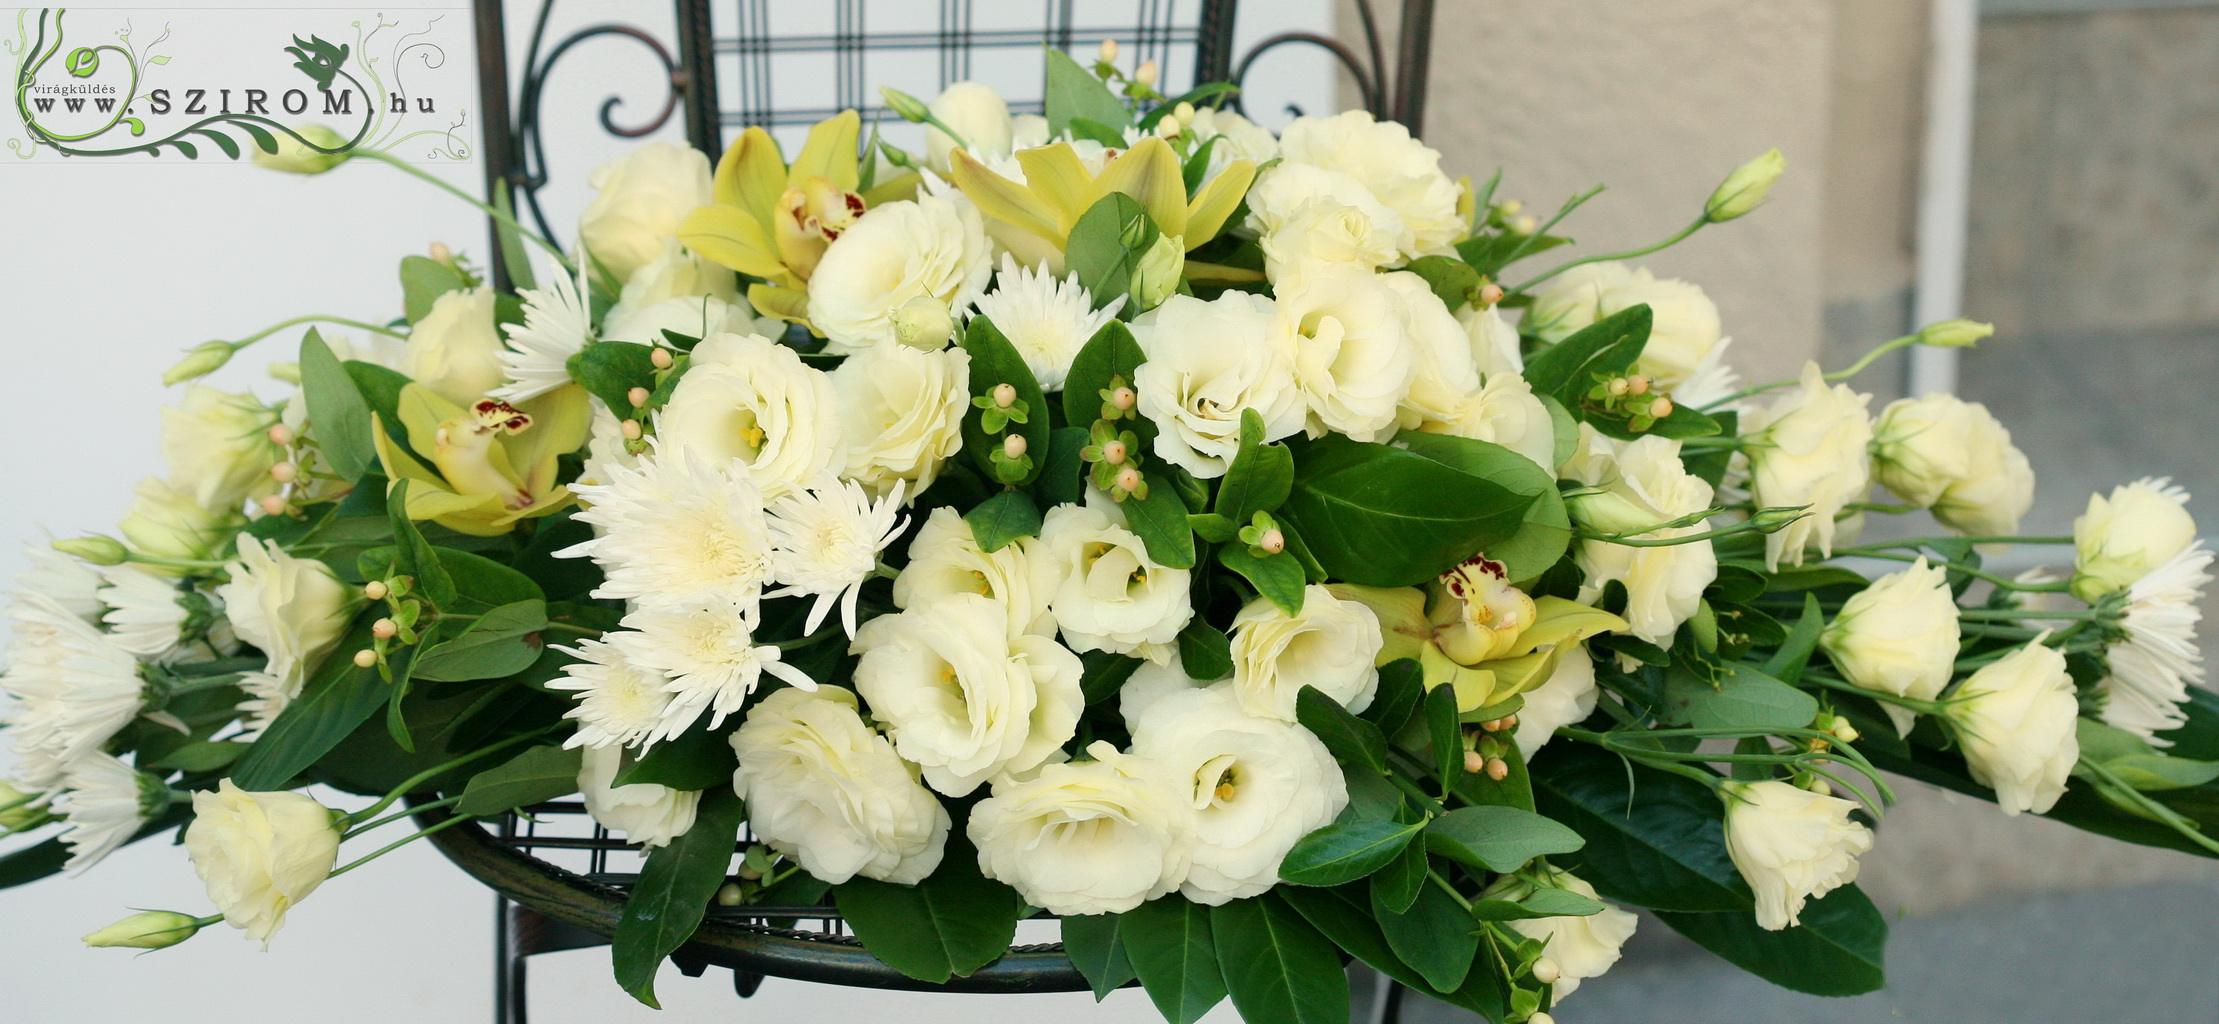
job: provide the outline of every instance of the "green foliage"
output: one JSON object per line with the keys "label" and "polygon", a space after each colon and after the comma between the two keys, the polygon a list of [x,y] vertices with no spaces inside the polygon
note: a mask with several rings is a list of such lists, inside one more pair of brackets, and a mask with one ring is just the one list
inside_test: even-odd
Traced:
{"label": "green foliage", "polygon": [[730,789],[737,764],[736,754],[729,742],[729,736],[736,723],[727,722],[719,729],[709,729],[706,716],[692,727],[677,736],[649,748],[644,754],[621,770],[613,781],[615,785],[653,784],[686,791]]}
{"label": "green foliage", "polygon": [[1047,406],[1039,385],[1022,357],[989,318],[981,316],[970,319],[960,345],[970,355],[969,376],[973,396],[990,398],[998,385],[1007,383],[1014,389],[1016,402],[1042,414],[1026,416],[1026,421],[1003,423],[1005,430],[1025,439],[1025,454],[1016,462],[1001,462],[1004,432],[986,430],[986,410],[974,405],[967,410],[963,422],[964,448],[987,479],[1015,487],[1025,486],[1038,476],[1050,451]]}
{"label": "green foliage", "polygon": [[449,292],[466,290],[472,283],[452,262],[441,262],[422,256],[411,255],[402,259],[399,268],[400,281],[402,286],[406,319],[413,325],[427,317],[438,298]]}
{"label": "green foliage", "polygon": [[1011,888],[981,875],[976,852],[959,831],[949,834],[946,854],[934,873],[914,887],[858,877],[832,888],[837,905],[867,950],[908,977],[936,984],[967,975],[1004,954],[1012,940],[1025,903]]}
{"label": "green foliage", "polygon": [[567,367],[571,379],[600,399],[620,418],[628,418],[635,409],[630,397],[631,389],[637,387],[654,391],[656,384],[651,346],[628,342],[603,341],[589,344],[568,358]]}
{"label": "green foliage", "polygon": [[1549,395],[1569,408],[1577,408],[1588,390],[1599,380],[1628,374],[1637,362],[1651,331],[1653,317],[1649,307],[1641,303],[1604,318],[1530,357],[1523,372],[1534,393]]}
{"label": "green foliage", "polygon": [[1428,986],[1435,991],[1453,991],[1461,985],[1472,967],[1480,942],[1474,934],[1475,923],[1466,910],[1438,886],[1428,884],[1419,888],[1413,901],[1400,912],[1381,899],[1378,886],[1374,885],[1371,908],[1385,940],[1396,955],[1424,978]]}
{"label": "green foliage", "polygon": [[1426,256],[1410,262],[1404,269],[1416,274],[1426,282],[1432,292],[1452,311],[1471,303],[1481,283],[1482,272],[1459,258],[1444,256]]}
{"label": "green foliage", "polygon": [[1113,698],[1123,685],[1143,662],[1139,658],[1102,651],[1090,651],[1081,656],[1082,665],[1081,686],[1083,694],[1089,706]]}
{"label": "green foliage", "polygon": [[1405,849],[1424,830],[1424,824],[1387,821],[1353,821],[1332,823],[1306,835],[1291,848],[1279,868],[1282,881],[1295,885],[1335,886],[1365,878],[1384,867]]}
{"label": "green foliage", "polygon": [[1425,694],[1422,682],[1422,671],[1417,661],[1405,657],[1379,667],[1379,685],[1372,703],[1364,714],[1386,735],[1393,738],[1418,713]]}
{"label": "green foliage", "polygon": [[1515,490],[1504,482],[1478,476],[1417,451],[1330,435],[1295,447],[1295,473],[1290,495],[1279,515],[1300,531],[1310,551],[1333,578],[1373,586],[1406,586],[1428,581],[1476,551],[1486,551],[1513,539],[1524,527],[1527,510],[1544,492]]}
{"label": "green foliage", "polygon": [[1122,192],[1111,192],[1090,206],[1073,225],[1065,249],[1066,268],[1086,288],[1098,309],[1121,296],[1128,296],[1128,304],[1136,301],[1133,290],[1143,259],[1162,234],[1137,199]]}
{"label": "green foliage", "polygon": [[[1062,398],[1066,419],[1075,427],[1101,418],[1103,400],[1101,392],[1112,387],[1112,382],[1120,380],[1129,386],[1137,368],[1146,358],[1123,320],[1112,320],[1101,327],[1076,354],[1066,376]],[[1152,431],[1152,426],[1143,417],[1128,421],[1137,430]]]}
{"label": "green foliage", "polygon": [[1505,231],[1492,234],[1478,234],[1456,245],[1459,255],[1478,274],[1497,277],[1509,263],[1570,243],[1570,238],[1546,235],[1520,235]]}
{"label": "green foliage", "polygon": [[1787,729],[1808,727],[1819,710],[1818,701],[1808,693],[1775,679],[1753,665],[1739,663],[1721,666],[1716,683],[1706,683],[1678,662],[1666,672],[1663,699],[1657,710],[1667,724],[1720,729]]}
{"label": "green foliage", "polygon": [[1191,569],[1196,561],[1193,533],[1187,521],[1188,511],[1175,489],[1167,486],[1151,487],[1145,497],[1134,495],[1121,504],[1129,529],[1144,542],[1151,558],[1170,568]]}
{"label": "green foliage", "polygon": [[316,424],[321,456],[336,474],[349,481],[359,479],[377,460],[371,438],[370,409],[350,374],[313,327],[303,337],[299,358],[302,391],[310,417]]}
{"label": "green foliage", "polygon": [[1378,726],[1351,713],[1337,701],[1312,686],[1303,686],[1297,697],[1297,714],[1299,723],[1312,732],[1337,759],[1345,763],[1362,765],[1374,772],[1386,771],[1387,739]]}
{"label": "green foliage", "polygon": [[654,992],[654,977],[664,957],[678,948],[694,933],[717,890],[724,884],[743,815],[743,804],[727,785],[703,792],[693,826],[668,844],[649,851],[636,886],[625,903],[612,939],[612,962],[618,984],[645,1005],[660,1008]]}
{"label": "green foliage", "polygon": [[1222,631],[1213,626],[1201,615],[1195,615],[1177,636],[1183,671],[1190,677],[1199,680],[1212,681],[1228,677],[1233,671],[1229,637]]}
{"label": "green foliage", "polygon": [[[1333,888],[1279,887],[1270,896],[1297,910],[1302,916],[1345,951],[1397,981],[1421,992],[1430,988],[1426,980],[1400,958],[1387,941],[1375,917],[1365,887],[1354,885]],[[1450,992],[1431,992],[1437,997],[1497,1022],[1506,1018],[1508,998],[1506,982],[1488,951],[1482,948],[1461,986]]]}
{"label": "green foliage", "polygon": [[1123,914],[1119,928],[1129,961],[1152,1002],[1170,1024],[1193,1024],[1226,996],[1227,986],[1213,934],[1211,910],[1174,895],[1155,899]]}
{"label": "green foliage", "polygon": [[1576,852],[1585,844],[1580,834],[1562,824],[1534,812],[1499,804],[1458,808],[1432,819],[1424,831],[1428,850],[1471,867],[1502,873],[1514,872],[1536,857]]}
{"label": "green foliage", "polygon": [[1070,128],[1074,118],[1081,118],[1120,130],[1132,121],[1123,102],[1117,98],[1103,82],[1084,66],[1060,50],[1048,48],[1045,54],[1046,61],[1044,107],[1051,135],[1059,135]]}
{"label": "green foliage", "polygon": [[1375,905],[1397,914],[1407,913],[1420,892],[1429,882],[1430,860],[1424,844],[1413,842],[1383,868],[1370,877],[1371,896]]}
{"label": "green foliage", "polygon": [[1824,996],[1849,996],[1878,990],[1884,986],[1884,948],[1887,930],[1886,919],[1858,887],[1849,884],[1805,905],[1799,925],[1780,931],[1760,929],[1751,913],[1657,913],[1658,919],[1722,958],[1770,982],[1795,991]]}
{"label": "green foliage", "polygon": [[1444,434],[1405,431],[1396,442],[1412,451],[1480,479],[1492,481],[1517,494],[1534,496],[1517,528],[1509,536],[1481,550],[1491,559],[1504,563],[1512,581],[1532,580],[1556,564],[1568,549],[1572,522],[1557,488],[1554,474],[1514,451],[1492,443]]}
{"label": "green foliage", "polygon": [[252,748],[235,763],[230,778],[244,790],[263,791],[283,789],[385,705],[393,690],[374,668],[359,668],[352,663],[351,652],[370,646],[372,614],[359,617],[321,664],[310,673],[299,696],[286,706]]}
{"label": "green foliage", "polygon": [[963,517],[970,526],[977,542],[982,550],[989,553],[997,551],[1020,538],[1037,536],[1043,524],[1042,513],[1031,497],[1022,491],[1008,490],[997,494],[965,513]]}
{"label": "green foliage", "polygon": [[1438,778],[1445,780],[1455,779],[1461,774],[1464,752],[1461,741],[1462,730],[1455,692],[1452,686],[1440,685],[1426,691],[1421,707],[1426,733],[1434,758],[1434,767]]}
{"label": "green foliage", "polygon": [[1604,910],[1606,904],[1568,889],[1558,888],[1539,888],[1520,901],[1497,899],[1474,899],[1471,915],[1479,921],[1505,921],[1567,916],[1591,916]]}
{"label": "green foliage", "polygon": [[538,633],[547,627],[545,602],[535,598],[509,603],[490,610],[451,637],[424,650],[414,663],[412,678],[429,681],[453,681],[497,678],[513,674],[536,662],[543,646]]}
{"label": "green foliage", "polygon": [[1124,919],[1122,915],[1102,914],[1065,917],[1060,922],[1061,937],[1067,957],[1088,981],[1098,1001],[1111,992],[1138,978],[1126,950],[1121,935]]}
{"label": "green foliage", "polygon": [[474,816],[486,816],[551,800],[577,792],[582,756],[580,749],[555,746],[534,746],[526,749],[504,762],[470,777],[455,813]]}
{"label": "green foliage", "polygon": [[1530,767],[1539,812],[1572,828],[1584,838],[1582,878],[1611,900],[1662,911],[1700,912],[1749,911],[1754,899],[1725,849],[1722,800],[1710,787],[1687,778],[1621,760],[1601,750],[1578,744],[1559,744]]}
{"label": "green foliage", "polygon": [[1298,615],[1304,606],[1306,579],[1304,569],[1292,553],[1285,551],[1259,556],[1249,546],[1239,543],[1220,545],[1215,554],[1220,565],[1245,579],[1264,597],[1289,616]]}
{"label": "green foliage", "polygon": [[1243,1020],[1282,1022],[1289,1024],[1347,1024],[1351,1009],[1348,984],[1336,947],[1296,911],[1266,896],[1229,902],[1210,910],[1210,924],[1223,981]]}
{"label": "green foliage", "polygon": [[1242,409],[1238,450],[1219,487],[1212,510],[1236,526],[1248,524],[1257,512],[1274,512],[1285,503],[1293,486],[1294,472],[1293,456],[1285,444],[1264,444],[1264,426],[1261,416],[1253,409]]}

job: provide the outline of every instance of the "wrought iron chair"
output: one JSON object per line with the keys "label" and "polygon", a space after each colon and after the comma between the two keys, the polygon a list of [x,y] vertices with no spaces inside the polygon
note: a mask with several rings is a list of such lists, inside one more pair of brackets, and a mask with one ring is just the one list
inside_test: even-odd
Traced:
{"label": "wrought iron chair", "polygon": [[[502,198],[556,239],[538,197],[551,175],[543,132],[545,85],[560,61],[582,42],[607,36],[633,40],[659,61],[668,83],[657,114],[638,124],[618,123],[619,96],[606,99],[597,111],[601,128],[618,137],[646,137],[679,116],[690,144],[716,157],[727,134],[751,125],[804,125],[851,107],[869,116],[885,112],[865,73],[875,55],[936,51],[938,81],[900,83],[922,96],[972,75],[974,56],[1030,51],[1044,44],[1084,55],[1108,38],[1162,67],[1167,82],[1241,81],[1269,52],[1295,44],[1323,47],[1351,76],[1364,107],[1418,130],[1422,121],[1434,0],[1401,0],[1396,58],[1390,66],[1370,0],[1355,0],[1364,51],[1317,33],[1291,32],[1264,39],[1234,60],[1235,0],[1134,0],[1120,24],[1099,20],[1103,4],[1039,0],[1036,28],[981,27],[972,0],[940,0],[932,29],[873,29],[882,0],[724,0],[676,0],[673,43],[633,25],[603,23],[547,39],[554,0],[539,0],[521,68],[509,67],[504,3],[478,0],[474,6],[487,196]],[[636,851],[597,827],[575,802],[541,805],[527,817],[508,815],[491,830],[472,824],[443,831],[433,841],[450,859],[497,890],[495,1022],[524,1024],[527,957],[606,944],[626,891],[636,882]],[[860,950],[830,907],[714,907],[700,934],[671,958],[690,976],[713,964],[731,967],[737,993],[751,995],[767,974],[874,987],[984,992],[1073,991],[1087,986],[1056,945],[1014,947],[1007,957],[967,978],[932,987],[901,977]],[[773,73],[782,56],[829,55],[833,81],[795,89],[798,77]],[[1372,1014],[1381,1023],[1398,1017],[1402,991],[1382,978]],[[822,24],[829,6],[831,31],[795,31],[787,14],[800,9]],[[498,246],[488,246],[490,271],[503,288],[509,283]],[[1038,92],[1008,95],[1015,110],[1039,110]],[[914,8],[917,0],[883,0]]]}

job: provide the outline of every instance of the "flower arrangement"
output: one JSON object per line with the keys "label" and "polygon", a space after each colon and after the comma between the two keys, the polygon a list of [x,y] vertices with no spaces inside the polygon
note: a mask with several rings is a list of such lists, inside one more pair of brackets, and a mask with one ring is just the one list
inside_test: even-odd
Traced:
{"label": "flower arrangement", "polygon": [[[1223,86],[1166,98],[1148,73],[1050,55],[1046,116],[1018,116],[977,84],[890,105],[927,129],[923,154],[866,138],[853,111],[816,125],[794,159],[752,128],[719,159],[657,143],[602,169],[570,254],[499,216],[512,295],[442,248],[401,262],[406,315],[351,342],[308,328],[281,403],[193,384],[162,421],[169,476],[143,482],[118,532],[35,547],[9,608],[14,782],[0,789],[0,827],[39,838],[0,857],[0,886],[89,867],[125,842],[179,829],[217,913],[143,912],[87,936],[90,945],[163,948],[221,920],[263,942],[325,881],[425,833],[570,795],[646,851],[646,868],[614,937],[617,980],[638,997],[711,902],[836,903],[868,950],[915,979],[944,982],[1002,956],[1020,919],[1044,910],[1098,995],[1137,979],[1168,1019],[1189,1023],[1227,996],[1250,1021],[1347,1020],[1346,957],[1496,1021],[1533,1022],[1615,961],[1640,908],[1760,977],[1822,995],[1878,988],[1886,923],[1853,882],[1890,793],[1882,768],[2125,839],[2212,855],[2219,717],[2193,638],[2209,563],[2179,489],[2148,479],[2093,498],[2070,538],[2015,535],[2033,493],[2029,462],[1985,408],[1941,394],[1870,409],[1845,372],[1744,387],[1729,368],[1718,310],[1699,288],[1624,262],[1755,210],[1785,166],[1775,151],[1734,170],[1672,240],[1525,272],[1589,191],[1544,220],[1440,168],[1438,153],[1363,112],[1299,119],[1277,137],[1222,107]],[[2070,573],[1994,574],[1982,559],[2003,544],[2071,545]],[[1922,510],[1949,535],[1858,543],[1866,518]],[[1989,328],[1952,320],[1878,347],[1973,345]],[[252,340],[202,345],[168,375],[186,383]],[[369,834],[429,811],[446,815],[396,843]],[[299,792],[314,782],[370,801],[348,811]]]}

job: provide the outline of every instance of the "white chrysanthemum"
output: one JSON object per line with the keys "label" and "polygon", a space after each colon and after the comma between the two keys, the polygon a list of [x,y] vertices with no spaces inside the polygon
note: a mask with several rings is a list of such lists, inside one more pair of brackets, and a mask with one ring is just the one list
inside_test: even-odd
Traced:
{"label": "white chrysanthemum", "polygon": [[772,540],[763,501],[745,465],[733,459],[720,466],[707,459],[668,449],[633,466],[607,465],[608,483],[596,485],[573,484],[573,490],[590,505],[574,517],[599,528],[600,536],[557,552],[560,557],[592,556],[606,577],[593,596],[632,600],[645,605],[688,605],[719,601],[752,608],[771,579]]}
{"label": "white chrysanthemum", "polygon": [[97,624],[105,608],[96,594],[103,582],[97,569],[46,544],[30,544],[23,550],[30,567],[16,575],[15,580],[22,590],[39,594],[87,622]]}
{"label": "white chrysanthemum", "polygon": [[101,574],[105,583],[97,595],[107,610],[103,617],[112,643],[143,660],[156,661],[172,651],[180,644],[190,614],[176,580],[155,575],[128,563],[104,568]]}
{"label": "white chrysanthemum", "polygon": [[677,734],[669,728],[665,712],[672,699],[666,690],[667,676],[636,664],[624,652],[631,644],[610,636],[603,640],[581,640],[576,648],[555,648],[580,660],[563,666],[565,676],[548,682],[549,689],[574,692],[577,705],[564,715],[579,722],[577,731],[564,743],[565,747],[645,746]]}
{"label": "white chrysanthemum", "polygon": [[1024,359],[1044,391],[1060,391],[1077,351],[1121,309],[1127,298],[1121,295],[1099,310],[1093,308],[1093,298],[1074,276],[1063,280],[1043,269],[1026,268],[1005,252],[993,291],[979,298],[974,305],[978,314],[988,318]]}
{"label": "white chrysanthemum", "polygon": [[282,676],[265,671],[249,671],[242,674],[237,685],[248,697],[237,705],[237,711],[247,716],[242,733],[236,738],[251,741],[259,739],[299,692]]}
{"label": "white chrysanthemum", "polygon": [[36,790],[53,789],[73,763],[97,750],[142,711],[145,687],[137,660],[74,614],[36,593],[21,593],[7,612],[15,624],[15,639],[9,649],[9,668],[0,677],[0,686],[19,701],[10,716],[19,777]]}
{"label": "white chrysanthemum", "polygon": [[65,867],[74,875],[84,871],[127,842],[145,822],[145,790],[140,772],[110,755],[96,750],[70,765],[63,778],[64,791],[55,804],[69,826],[60,836],[73,853]]}
{"label": "white chrysanthemum", "polygon": [[665,690],[672,698],[663,712],[665,733],[676,734],[690,728],[704,710],[710,713],[709,729],[719,727],[726,717],[740,710],[766,671],[804,690],[817,686],[804,672],[782,663],[778,646],[755,644],[748,610],[724,601],[689,607],[639,609],[626,616],[621,624],[632,632],[611,633],[610,642],[617,644],[630,664],[668,676]]}
{"label": "white chrysanthemum", "polygon": [[594,340],[590,310],[585,298],[584,268],[589,262],[581,259],[578,281],[562,273],[552,274],[546,287],[521,290],[524,323],[504,325],[508,346],[497,354],[507,382],[487,394],[491,397],[514,403],[536,397],[570,383],[567,360]]}
{"label": "white chrysanthemum", "polygon": [[2122,625],[2128,636],[2106,649],[2111,675],[2100,686],[2109,696],[2102,715],[2108,724],[2150,739],[2153,745],[2170,745],[2170,741],[2154,738],[2153,733],[2180,727],[2187,719],[2180,705],[2188,699],[2188,686],[2201,684],[2205,672],[2196,639],[2203,589],[2213,578],[2207,569],[2215,555],[2199,541],[2128,586]]}
{"label": "white chrysanthemum", "polygon": [[845,631],[852,639],[857,629],[856,610],[860,587],[876,572],[879,553],[901,534],[907,520],[899,514],[906,483],[896,480],[890,493],[874,501],[870,491],[861,485],[825,477],[809,490],[791,492],[772,505],[769,527],[774,544],[772,559],[774,577],[783,585],[767,596],[810,595],[817,598],[804,624],[804,634],[814,632],[837,602]]}

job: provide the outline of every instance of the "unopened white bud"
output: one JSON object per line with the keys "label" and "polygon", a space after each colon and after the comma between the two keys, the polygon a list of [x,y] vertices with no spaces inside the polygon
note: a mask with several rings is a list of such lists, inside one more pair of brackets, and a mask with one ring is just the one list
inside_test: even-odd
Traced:
{"label": "unopened white bud", "polygon": [[1119,53],[1119,43],[1114,39],[1105,39],[1100,42],[1098,53],[1098,59],[1105,63],[1114,63]]}
{"label": "unopened white bud", "polygon": [[1536,958],[1531,967],[1531,971],[1535,981],[1547,985],[1554,985],[1561,978],[1561,969],[1555,961],[1547,956]]}
{"label": "unopened white bud", "polygon": [[271,477],[279,483],[289,483],[298,478],[298,467],[290,461],[282,461],[273,465],[269,471]]}
{"label": "unopened white bud", "polygon": [[1024,455],[1028,448],[1028,443],[1022,434],[1012,433],[1005,436],[1002,445],[1003,455],[1009,459],[1016,459]]}
{"label": "unopened white bud", "polygon": [[296,439],[296,433],[291,427],[283,423],[275,423],[268,429],[267,436],[272,443],[281,446],[290,446]]}
{"label": "unopened white bud", "polygon": [[1152,87],[1157,80],[1159,72],[1157,62],[1152,59],[1142,63],[1135,71],[1133,75],[1133,80],[1144,87]]}
{"label": "unopened white bud", "polygon": [[642,436],[642,428],[638,420],[628,419],[621,422],[620,433],[627,440],[639,440]]}
{"label": "unopened white bud", "polygon": [[1005,382],[996,385],[992,390],[992,398],[996,407],[1002,409],[1009,409],[1014,403],[1017,396],[1016,390],[1012,384]]}
{"label": "unopened white bud", "polygon": [[372,630],[373,636],[382,639],[389,639],[395,636],[398,630],[397,623],[390,618],[380,618],[373,623]]}
{"label": "unopened white bud", "polygon": [[266,515],[278,515],[287,511],[289,504],[283,496],[273,494],[264,496],[257,501],[258,506]]}
{"label": "unopened white bud", "polygon": [[928,351],[935,351],[944,347],[954,334],[955,325],[947,304],[930,295],[921,295],[911,299],[894,311],[891,318],[896,339],[902,344]]}
{"label": "unopened white bud", "polygon": [[651,398],[651,393],[646,387],[634,387],[629,389],[626,396],[628,401],[635,408],[645,407]]}
{"label": "unopened white bud", "polygon": [[669,369],[674,363],[674,358],[668,348],[656,347],[651,350],[650,359],[652,365],[657,369]]}
{"label": "unopened white bud", "polygon": [[370,600],[382,600],[391,592],[389,587],[383,580],[371,580],[363,586],[363,596]]}
{"label": "unopened white bud", "polygon": [[377,654],[373,649],[364,648],[357,651],[352,658],[353,664],[359,668],[369,668],[377,664]]}

